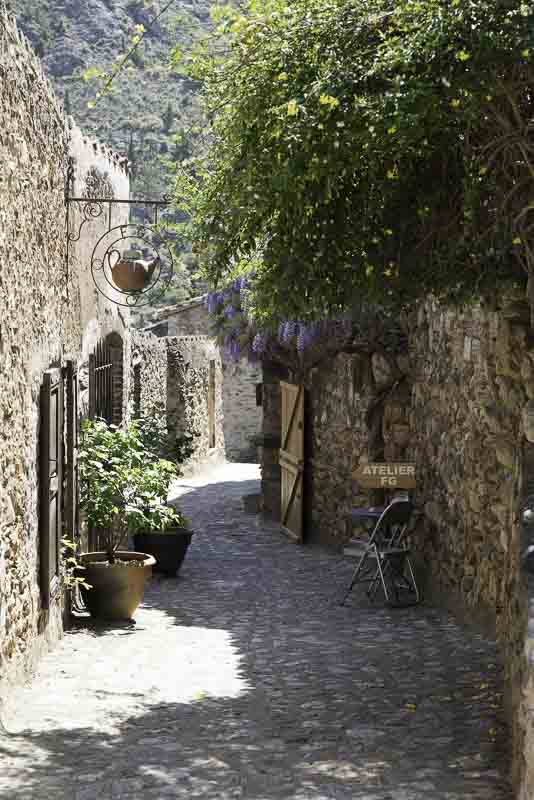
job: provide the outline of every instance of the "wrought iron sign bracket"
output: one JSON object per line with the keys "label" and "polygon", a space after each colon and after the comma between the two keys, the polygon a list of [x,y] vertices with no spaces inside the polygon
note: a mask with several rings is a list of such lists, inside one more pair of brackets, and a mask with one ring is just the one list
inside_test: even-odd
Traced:
{"label": "wrought iron sign bracket", "polygon": [[[165,293],[174,274],[173,256],[165,223],[161,221],[160,210],[171,205],[171,197],[165,197],[159,200],[141,199],[118,199],[114,197],[73,196],[74,170],[73,161],[69,160],[65,193],[67,242],[66,247],[66,276],[68,293],[72,246],[81,240],[84,228],[99,220],[99,229],[90,245],[92,249],[90,268],[94,284],[100,293],[117,305],[133,308],[152,303]],[[126,222],[117,225],[113,224],[113,207],[146,208],[148,219],[142,222]],[[74,209],[78,210],[77,214],[72,213]]]}

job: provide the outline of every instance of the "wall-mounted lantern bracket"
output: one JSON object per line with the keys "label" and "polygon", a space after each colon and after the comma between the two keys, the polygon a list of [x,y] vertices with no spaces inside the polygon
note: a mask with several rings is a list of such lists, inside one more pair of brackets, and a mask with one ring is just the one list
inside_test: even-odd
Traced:
{"label": "wall-mounted lantern bracket", "polygon": [[[117,305],[133,308],[153,303],[163,296],[169,285],[174,273],[173,255],[167,222],[161,220],[160,209],[171,206],[171,198],[167,196],[160,200],[144,199],[118,199],[114,197],[73,196],[74,170],[73,160],[69,160],[65,194],[67,230],[66,255],[66,276],[68,293],[72,245],[80,241],[84,227],[97,221],[105,221],[105,233],[102,227],[95,234],[90,265],[93,280],[98,291]],[[130,213],[126,223],[113,225],[113,206],[126,206],[130,209],[143,209],[143,221],[132,222]],[[125,265],[129,270],[131,277],[130,285],[125,284],[124,275]],[[116,283],[119,265],[122,270],[120,283]]]}

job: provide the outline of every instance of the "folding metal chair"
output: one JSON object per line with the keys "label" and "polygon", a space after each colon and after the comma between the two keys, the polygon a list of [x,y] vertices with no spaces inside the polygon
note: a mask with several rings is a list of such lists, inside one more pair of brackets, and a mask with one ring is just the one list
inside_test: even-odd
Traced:
{"label": "folding metal chair", "polygon": [[[410,551],[403,542],[413,509],[412,502],[404,499],[395,499],[383,511],[367,541],[356,542],[344,550],[347,554],[357,556],[359,560],[350,583],[341,601],[342,606],[356,583],[369,583],[367,594],[371,600],[381,585],[388,605],[403,606],[419,602],[420,596],[410,558]],[[411,599],[402,601],[404,595]]]}

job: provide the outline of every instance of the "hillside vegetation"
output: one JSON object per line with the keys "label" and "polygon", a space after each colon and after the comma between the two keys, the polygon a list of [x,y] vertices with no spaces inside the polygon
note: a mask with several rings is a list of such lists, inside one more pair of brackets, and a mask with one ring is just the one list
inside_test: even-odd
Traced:
{"label": "hillside vegetation", "polygon": [[[174,45],[188,40],[187,31],[193,26],[208,26],[210,0],[177,0],[148,33],[133,57],[114,80],[112,91],[98,99],[94,109],[87,105],[94,99],[98,87],[95,82],[84,80],[85,71],[93,66],[108,70],[118,56],[128,51],[137,26],[147,27],[165,4],[160,0],[11,0],[11,6],[17,17],[19,25],[32,43],[65,106],[66,112],[72,114],[84,131],[128,155],[132,163],[132,196],[157,197],[169,192],[172,186],[172,172],[165,159],[178,160],[186,156],[194,145],[193,129],[198,119],[194,82],[169,70],[170,51]],[[189,272],[183,271],[166,297],[168,302],[176,302],[199,290],[198,286],[191,289]],[[185,253],[184,263],[192,271],[193,259]]]}

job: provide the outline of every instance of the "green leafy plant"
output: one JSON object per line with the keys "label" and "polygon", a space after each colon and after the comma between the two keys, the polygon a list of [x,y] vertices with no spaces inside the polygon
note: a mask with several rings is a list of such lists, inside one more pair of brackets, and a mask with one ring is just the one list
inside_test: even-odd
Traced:
{"label": "green leafy plant", "polygon": [[178,435],[170,434],[167,427],[166,416],[162,405],[154,405],[148,412],[136,420],[139,430],[141,441],[148,452],[153,454],[155,458],[162,458],[174,463],[177,469],[177,476],[181,475],[180,468],[194,452],[196,435],[191,432],[184,432]]}
{"label": "green leafy plant", "polygon": [[534,54],[533,4],[493,0],[247,0],[238,7],[219,9],[215,34],[204,39],[189,62],[190,74],[203,83],[203,104],[211,126],[211,150],[184,163],[177,179],[177,202],[192,217],[189,233],[211,286],[221,287],[255,261],[255,309],[268,318],[294,319],[343,313],[361,299],[400,309],[431,293],[449,301],[463,302],[507,283],[525,285],[525,273],[534,276],[532,180],[534,160],[530,126]]}
{"label": "green leafy plant", "polygon": [[143,533],[151,531],[156,531],[160,533],[171,533],[176,529],[190,528],[190,521],[178,510],[172,506],[166,505],[163,501],[152,498],[146,498],[146,505],[142,505],[143,498],[140,498],[139,504],[135,510],[131,510],[129,516],[130,529],[132,533]]}
{"label": "green leafy plant", "polygon": [[82,573],[85,568],[79,561],[76,555],[78,548],[77,544],[67,537],[63,537],[61,541],[62,545],[63,585],[68,589],[74,589],[81,587],[87,589],[91,589],[92,585],[88,583]]}
{"label": "green leafy plant", "polygon": [[179,511],[165,505],[169,486],[177,475],[177,468],[172,462],[157,457],[143,442],[139,422],[135,421],[125,428],[118,428],[102,420],[86,420],[82,427],[82,444],[79,455],[81,486],[81,505],[85,512],[88,524],[100,530],[109,563],[115,563],[117,550],[124,544],[129,532],[150,528],[162,530],[185,525],[186,521]]}

